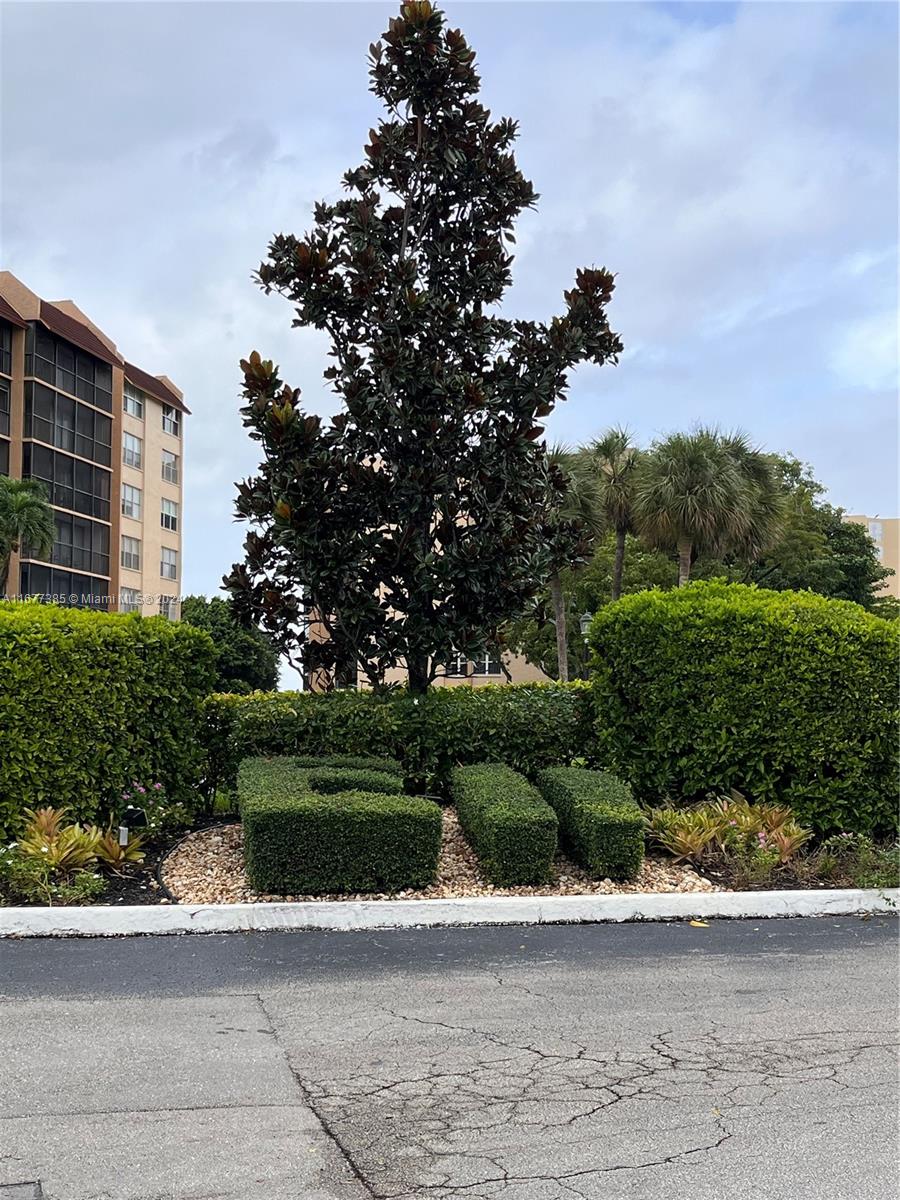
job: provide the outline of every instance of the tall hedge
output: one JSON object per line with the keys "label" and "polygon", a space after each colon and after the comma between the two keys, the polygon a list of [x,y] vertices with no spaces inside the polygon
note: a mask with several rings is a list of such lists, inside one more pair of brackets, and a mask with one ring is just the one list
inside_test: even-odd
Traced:
{"label": "tall hedge", "polygon": [[690,802],[711,790],[739,789],[753,799],[777,800],[792,806],[798,819],[824,835],[844,830],[889,835],[897,826],[898,628],[851,603],[826,599],[810,593],[774,592],[736,584],[697,582],[671,592],[639,592],[599,611],[591,628],[596,709],[596,755],[605,766],[628,779],[640,800],[654,803],[666,796]]}
{"label": "tall hedge", "polygon": [[130,781],[163,783],[169,797],[190,804],[205,761],[201,739],[202,705],[212,678],[213,647],[208,634],[169,620],[62,608],[38,603],[0,603],[0,833],[15,833],[22,808],[46,804],[70,806],[74,819],[100,819]]}
{"label": "tall hedge", "polygon": [[412,698],[405,693],[381,696],[365,691],[341,691],[327,694],[285,693],[211,697],[206,706],[206,734],[210,756],[209,779],[212,787],[232,787],[241,758],[259,755],[345,755],[399,758],[416,788],[444,789],[454,766],[487,760],[500,761],[530,775],[545,766],[567,763],[588,753],[592,737],[591,693],[587,685],[525,684],[509,686],[435,688],[426,697]]}

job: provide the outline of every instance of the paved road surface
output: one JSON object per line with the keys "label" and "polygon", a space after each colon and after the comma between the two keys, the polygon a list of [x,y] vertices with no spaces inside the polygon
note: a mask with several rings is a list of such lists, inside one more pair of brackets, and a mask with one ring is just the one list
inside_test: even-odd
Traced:
{"label": "paved road surface", "polygon": [[897,922],[880,918],[657,925],[431,930],[349,934],[260,934],[0,943],[0,1200],[413,1200],[895,1200],[897,1193]]}

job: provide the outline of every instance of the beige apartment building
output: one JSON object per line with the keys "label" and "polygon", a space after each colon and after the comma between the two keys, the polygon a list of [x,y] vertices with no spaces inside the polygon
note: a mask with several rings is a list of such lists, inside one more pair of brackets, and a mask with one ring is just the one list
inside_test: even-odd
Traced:
{"label": "beige apartment building", "polygon": [[32,556],[26,548],[10,562],[8,593],[12,596],[44,597],[59,603],[178,618],[182,575],[184,417],[188,414],[181,391],[164,375],[153,375],[124,359],[113,341],[70,300],[49,302],[39,297],[8,271],[0,272],[0,474],[42,481],[54,510],[55,538],[49,562]]}
{"label": "beige apartment building", "polygon": [[875,543],[883,566],[895,572],[882,583],[882,590],[900,599],[900,518],[871,517],[858,514],[846,514],[844,518],[847,522],[866,526],[870,536]]}

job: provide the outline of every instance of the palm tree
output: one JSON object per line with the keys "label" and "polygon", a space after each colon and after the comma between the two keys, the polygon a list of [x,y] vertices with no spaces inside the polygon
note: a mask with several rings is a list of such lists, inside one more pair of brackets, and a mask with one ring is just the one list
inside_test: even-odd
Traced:
{"label": "palm tree", "polygon": [[34,480],[20,480],[0,475],[0,598],[6,594],[11,553],[18,552],[23,544],[27,544],[30,550],[36,557],[43,558],[49,557],[53,544],[55,528],[53,511],[50,505],[43,485]]}
{"label": "palm tree", "polygon": [[625,427],[613,427],[582,451],[586,461],[595,475],[600,502],[608,525],[615,531],[615,555],[613,568],[611,597],[614,602],[621,597],[626,535],[634,532],[634,505],[636,480],[642,452],[633,444],[631,434]]}
{"label": "palm tree", "polygon": [[603,530],[604,513],[596,478],[583,454],[572,452],[568,447],[558,444],[551,447],[547,453],[551,471],[559,471],[565,476],[566,488],[562,502],[554,516],[564,548],[556,569],[550,577],[549,587],[554,612],[559,681],[569,682],[566,609],[561,573],[565,566],[573,565],[587,555],[595,539]]}
{"label": "palm tree", "polygon": [[781,524],[783,508],[772,459],[750,444],[744,433],[722,434],[716,428],[702,427],[689,434],[675,434],[653,446],[638,474],[635,499],[635,519],[642,537],[654,547],[678,551],[679,587],[689,582],[693,554],[705,551],[720,555],[730,552],[756,558],[772,542]]}

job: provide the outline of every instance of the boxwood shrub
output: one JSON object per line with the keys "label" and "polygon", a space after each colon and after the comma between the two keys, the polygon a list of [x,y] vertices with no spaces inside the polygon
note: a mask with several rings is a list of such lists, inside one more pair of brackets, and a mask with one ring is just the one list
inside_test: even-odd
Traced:
{"label": "boxwood shrub", "polygon": [[212,696],[207,703],[206,736],[210,754],[206,781],[210,790],[233,788],[240,759],[257,755],[295,755],[306,761],[326,757],[386,757],[399,760],[414,786],[432,791],[446,790],[453,766],[495,759],[529,775],[542,768],[586,756],[593,742],[591,691],[587,685],[578,683],[439,688],[418,699],[401,692],[382,696],[365,691],[340,691],[332,693],[258,693],[247,696]]}
{"label": "boxwood shrub", "polygon": [[424,798],[353,791],[328,796],[310,792],[304,776],[289,759],[247,759],[240,767],[238,782],[239,808],[243,825],[246,872],[251,885],[259,892],[274,894],[307,894],[390,891],[427,886],[436,875],[441,836],[441,811],[435,803]]}
{"label": "boxwood shrub", "polygon": [[537,775],[537,787],[558,816],[561,843],[573,859],[587,868],[596,878],[631,879],[638,875],[644,856],[644,817],[628,784],[612,774],[573,767],[546,768]]}
{"label": "boxwood shrub", "polygon": [[505,886],[540,884],[548,879],[557,843],[557,816],[534,786],[518,772],[503,764],[483,763],[454,769],[451,778],[452,796],[461,826],[476,852],[486,876],[495,884]]}
{"label": "boxwood shrub", "polygon": [[323,755],[321,756],[298,756],[293,760],[296,766],[303,769],[332,768],[380,772],[403,777],[405,769],[397,759],[347,755]]}
{"label": "boxwood shrub", "polygon": [[384,794],[402,794],[404,790],[402,779],[395,774],[376,770],[357,769],[342,767],[318,767],[305,772],[310,790],[322,794],[333,794],[350,791],[360,791]]}
{"label": "boxwood shrub", "polygon": [[0,604],[0,835],[15,834],[22,808],[68,805],[73,821],[100,821],[131,781],[162,783],[169,798],[190,805],[196,801],[195,787],[203,767],[202,706],[213,676],[214,647],[206,632],[170,620],[81,610],[34,603],[4,602]]}
{"label": "boxwood shrub", "polygon": [[667,796],[678,802],[700,799],[710,791],[740,790],[751,799],[780,801],[792,808],[798,820],[823,835],[846,831],[880,835],[894,834],[897,824],[898,627],[848,602],[829,600],[810,593],[776,592],[722,582],[699,582],[668,592],[650,591],[629,596],[597,613],[591,630],[596,708],[597,759],[630,781],[640,801],[656,803]]}

